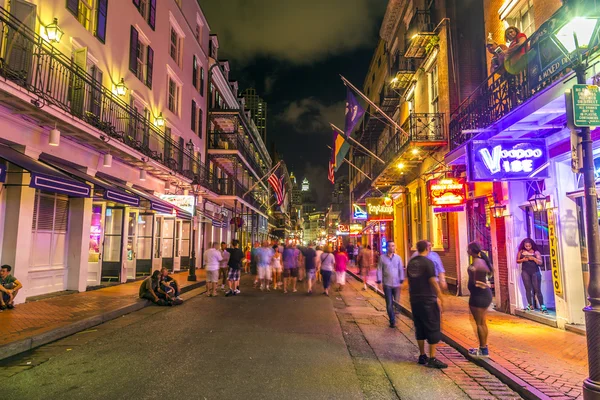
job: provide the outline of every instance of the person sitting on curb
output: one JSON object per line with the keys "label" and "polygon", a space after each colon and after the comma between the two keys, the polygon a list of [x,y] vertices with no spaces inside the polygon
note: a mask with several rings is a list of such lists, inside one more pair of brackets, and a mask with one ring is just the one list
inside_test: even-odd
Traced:
{"label": "person sitting on curb", "polygon": [[173,277],[169,275],[169,270],[164,267],[161,270],[161,289],[167,294],[171,297],[177,300],[181,300],[179,296],[180,296],[180,287],[177,281]]}
{"label": "person sitting on curb", "polygon": [[9,309],[14,309],[14,299],[18,293],[18,291],[24,286],[15,277],[10,274],[12,267],[8,265],[2,265],[0,268],[0,310]]}
{"label": "person sitting on curb", "polygon": [[161,306],[172,306],[173,304],[172,298],[166,293],[162,290],[161,285],[161,271],[155,270],[152,275],[146,278],[142,283],[140,287],[139,294],[139,298],[149,300],[155,304]]}

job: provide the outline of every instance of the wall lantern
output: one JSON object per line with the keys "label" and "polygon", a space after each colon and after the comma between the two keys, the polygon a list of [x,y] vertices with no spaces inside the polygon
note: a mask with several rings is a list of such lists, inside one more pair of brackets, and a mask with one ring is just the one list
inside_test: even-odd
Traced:
{"label": "wall lantern", "polygon": [[490,211],[492,214],[494,218],[500,218],[504,217],[504,213],[506,209],[506,205],[496,204],[494,204],[494,205],[490,207]]}
{"label": "wall lantern", "polygon": [[57,18],[54,18],[53,22],[45,27],[46,36],[50,42],[59,43],[63,35],[63,31],[59,28]]}
{"label": "wall lantern", "polygon": [[549,208],[550,198],[549,196],[546,196],[540,193],[541,192],[536,192],[532,197],[528,199],[528,200],[533,211],[534,212],[541,212],[546,210]]}
{"label": "wall lantern", "polygon": [[165,120],[161,112],[155,119],[155,125],[158,127],[163,127],[165,124]]}
{"label": "wall lantern", "polygon": [[116,92],[119,96],[123,96],[126,94],[127,90],[127,88],[124,82],[124,80],[122,77],[121,80],[115,87]]}

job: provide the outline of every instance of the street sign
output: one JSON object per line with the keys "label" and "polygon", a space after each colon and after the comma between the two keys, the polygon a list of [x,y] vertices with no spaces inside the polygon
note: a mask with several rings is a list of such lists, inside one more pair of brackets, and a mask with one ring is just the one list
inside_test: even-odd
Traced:
{"label": "street sign", "polygon": [[600,91],[598,86],[594,85],[580,85],[578,84],[573,86],[573,90],[572,94],[573,100],[574,125],[578,127],[583,127],[600,126]]}

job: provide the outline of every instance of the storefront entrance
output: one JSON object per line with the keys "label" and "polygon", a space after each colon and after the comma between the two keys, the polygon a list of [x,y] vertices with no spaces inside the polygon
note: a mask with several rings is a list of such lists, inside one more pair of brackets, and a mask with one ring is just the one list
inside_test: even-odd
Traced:
{"label": "storefront entrance", "polygon": [[120,282],[121,274],[124,226],[125,209],[122,207],[106,207],[104,226],[105,226],[102,255],[101,282]]}
{"label": "storefront entrance", "polygon": [[152,245],[154,221],[154,214],[150,213],[140,213],[137,218],[136,241],[136,246],[134,254],[135,263],[136,267],[135,272],[135,277],[144,277],[150,275],[152,271]]}

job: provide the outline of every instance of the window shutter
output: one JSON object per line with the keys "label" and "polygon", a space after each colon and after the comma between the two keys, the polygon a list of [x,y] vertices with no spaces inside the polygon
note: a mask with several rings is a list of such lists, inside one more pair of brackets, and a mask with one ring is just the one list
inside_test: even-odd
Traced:
{"label": "window shutter", "polygon": [[198,86],[198,73],[197,58],[195,54],[193,57],[193,61],[192,80],[194,88],[197,88]]}
{"label": "window shutter", "polygon": [[148,16],[148,23],[150,27],[154,30],[155,29],[156,11],[156,0],[150,0],[150,8]]}
{"label": "window shutter", "polygon": [[79,0],[67,0],[66,7],[76,18],[78,15]]}
{"label": "window shutter", "polygon": [[150,88],[152,88],[153,66],[153,54],[154,54],[153,50],[149,45],[147,48],[147,67],[146,82],[146,86]]}
{"label": "window shutter", "polygon": [[199,138],[202,138],[203,131],[202,133],[203,125],[203,111],[200,107],[198,110],[198,130],[197,135],[198,133]]}
{"label": "window shutter", "polygon": [[197,119],[197,114],[196,112],[197,108],[195,100],[192,100],[191,109],[191,128],[193,132],[198,133],[196,132],[197,126],[197,122],[196,117]]}
{"label": "window shutter", "polygon": [[96,24],[97,29],[96,32],[96,37],[103,43],[105,43],[106,37],[107,13],[108,0],[98,0],[98,5],[96,19],[97,17]]}
{"label": "window shutter", "polygon": [[40,193],[39,196],[39,206],[38,206],[36,230],[39,231],[53,231],[54,225],[55,201],[55,195],[50,194]]}
{"label": "window shutter", "polygon": [[59,232],[66,233],[68,226],[68,204],[69,206],[68,198],[58,197],[57,195],[56,201],[56,205],[54,227],[54,232]]}
{"label": "window shutter", "polygon": [[133,3],[139,11],[139,9],[141,4],[141,0],[133,0]]}
{"label": "window shutter", "polygon": [[137,74],[137,57],[138,37],[138,33],[134,26],[131,26],[130,37],[130,51],[129,58],[130,56],[129,65],[129,69],[135,74]]}
{"label": "window shutter", "polygon": [[179,147],[178,162],[180,170],[183,170],[184,153],[185,147],[185,142],[183,137],[180,137],[179,140]]}
{"label": "window shutter", "polygon": [[202,96],[204,96],[204,68],[202,67],[200,67],[200,86],[199,91]]}

